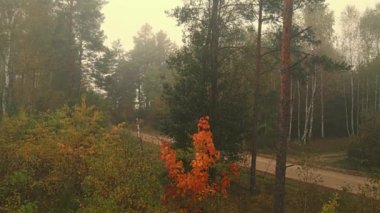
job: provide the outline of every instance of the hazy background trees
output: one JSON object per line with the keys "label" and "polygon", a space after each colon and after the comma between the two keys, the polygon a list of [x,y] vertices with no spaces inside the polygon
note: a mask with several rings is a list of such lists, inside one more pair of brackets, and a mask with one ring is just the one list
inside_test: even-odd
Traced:
{"label": "hazy background trees", "polygon": [[[222,151],[226,160],[237,159],[241,153],[251,151],[253,166],[258,149],[273,152],[279,133],[285,148],[286,143],[308,145],[319,139],[340,138],[352,141],[352,147],[347,148],[349,157],[361,165],[368,167],[379,167],[377,154],[379,149],[377,128],[379,124],[380,100],[379,82],[380,50],[380,4],[361,13],[354,6],[347,6],[339,20],[335,20],[334,14],[324,0],[304,0],[294,1],[290,49],[291,66],[280,65],[280,49],[283,35],[282,1],[246,0],[199,0],[185,1],[182,6],[169,10],[168,14],[183,27],[183,46],[176,46],[164,32],[145,24],[135,35],[133,48],[127,52],[118,40],[108,47],[104,44],[105,36],[101,28],[104,18],[102,8],[107,2],[102,0],[0,0],[0,80],[1,126],[12,116],[16,123],[21,115],[35,116],[61,108],[65,105],[74,106],[85,96],[89,102],[105,112],[105,122],[119,123],[127,121],[131,130],[137,122],[145,130],[154,130],[173,137],[177,148],[188,148],[198,120],[202,116],[209,115],[216,148]],[[290,117],[281,121],[284,128],[279,132],[280,72],[285,69],[291,71],[288,88],[284,90],[289,96],[289,109],[283,107],[281,114]],[[252,165],[251,190],[254,191],[256,170]],[[334,32],[334,22],[342,26],[340,31]],[[13,132],[12,128],[3,132]],[[284,164],[284,156],[279,156]]]}

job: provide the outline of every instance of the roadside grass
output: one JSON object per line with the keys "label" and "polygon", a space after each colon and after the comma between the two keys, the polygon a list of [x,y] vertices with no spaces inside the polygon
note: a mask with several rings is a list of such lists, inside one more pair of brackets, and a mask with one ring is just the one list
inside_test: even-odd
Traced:
{"label": "roadside grass", "polygon": [[359,173],[360,173],[372,178],[379,178],[380,176],[380,168],[376,168],[372,167],[373,168],[368,168],[364,167],[360,161],[356,159],[346,158],[348,157],[341,159],[327,163],[326,166],[328,167],[340,169],[348,171],[355,171]]}
{"label": "roadside grass", "polygon": [[301,153],[307,153],[317,155],[325,154],[338,153],[346,153],[352,141],[351,140],[353,139],[347,138],[330,138],[328,139],[317,139],[310,141],[305,144],[301,142],[297,141],[293,141],[289,143],[289,155],[294,156],[298,156],[300,152]]}
{"label": "roadside grass", "polygon": [[[315,156],[328,155],[345,155],[351,143],[352,139],[348,138],[330,138],[326,139],[317,139],[309,141],[305,144],[297,140],[293,140],[289,143],[288,154],[289,158],[293,159],[297,159],[304,158],[306,154],[311,157]],[[259,153],[263,154],[272,155],[275,153],[275,146],[271,147],[262,145],[259,150]]]}
{"label": "roadside grass", "polygon": [[[261,172],[257,172],[257,191],[253,196],[249,191],[249,170],[245,169],[241,169],[241,174],[239,179],[235,180],[231,186],[227,199],[223,199],[217,198],[210,200],[210,205],[208,205],[205,212],[218,212],[222,213],[237,212],[253,212],[264,213],[273,211],[273,196],[274,176]],[[327,202],[333,195],[336,191],[311,184],[287,179],[286,182],[286,189],[285,212],[299,213],[303,212],[318,213],[322,208],[323,204]]]}
{"label": "roadside grass", "polygon": [[[309,182],[303,182],[287,179],[286,182],[286,200],[285,202],[286,208],[285,212],[299,213],[304,212],[317,213],[321,212],[322,207],[337,194],[338,196],[338,208],[336,212],[355,213],[357,212],[368,213],[380,212],[380,200],[370,199],[363,194],[368,193],[364,191],[362,195],[355,195],[350,192],[350,186],[348,186],[342,191],[338,191],[313,184],[313,181]],[[229,195],[224,200],[221,196],[209,199],[203,208],[203,212],[216,212],[221,213],[240,212],[244,213],[247,212],[264,213],[273,211],[273,202],[274,176],[263,172],[257,172],[257,191],[253,196],[249,191],[249,169],[245,168],[240,168],[241,173],[239,179],[235,179],[232,183],[229,190]],[[159,146],[144,142],[143,145],[144,150],[158,157],[155,162],[159,164],[158,152]],[[342,151],[341,145],[345,145],[348,143],[340,139],[337,144],[332,145],[334,151]],[[157,167],[165,175],[164,166]],[[325,149],[317,153],[325,152],[323,154],[329,154],[328,149]],[[320,144],[310,144],[309,147],[316,147],[321,146]],[[347,162],[339,161],[344,164],[340,167],[348,166]],[[376,190],[380,190],[380,184]],[[353,167],[344,167],[348,169]],[[297,155],[302,157],[302,154]],[[166,179],[163,175],[162,178]],[[329,142],[334,143],[334,141]]]}
{"label": "roadside grass", "polygon": [[[375,199],[370,199],[363,194],[368,192],[363,191],[361,195],[355,195],[350,192],[350,187],[348,186],[342,191],[338,191],[315,185],[308,183],[287,179],[286,184],[285,212],[298,213],[308,212],[309,213],[317,213],[321,212],[323,205],[329,202],[336,194],[338,198],[338,205],[335,212],[350,213],[355,213],[359,212],[364,213],[375,213],[380,211],[380,201]],[[226,199],[216,198],[209,201],[204,209],[204,212],[209,212],[228,213],[232,212],[241,213],[249,212],[262,213],[273,212],[273,196],[274,176],[261,172],[257,172],[257,191],[253,196],[249,191],[249,170],[245,169],[241,169],[241,176],[231,184],[228,197]]]}

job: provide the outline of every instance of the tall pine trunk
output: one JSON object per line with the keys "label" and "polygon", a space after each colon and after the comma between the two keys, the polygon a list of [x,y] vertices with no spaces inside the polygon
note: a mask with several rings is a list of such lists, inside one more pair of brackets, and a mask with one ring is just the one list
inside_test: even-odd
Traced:
{"label": "tall pine trunk", "polygon": [[262,20],[262,6],[263,0],[259,0],[259,15],[258,24],[256,54],[256,69],[254,75],[254,88],[255,86],[254,94],[253,117],[252,126],[253,124],[252,135],[251,160],[251,167],[250,190],[252,194],[255,190],[256,184],[256,163],[258,139],[258,132],[257,128],[258,124],[258,117],[259,113],[258,111],[260,95],[260,86],[261,64],[261,42]]}
{"label": "tall pine trunk", "polygon": [[276,163],[275,181],[274,198],[274,213],[284,213],[285,187],[286,164],[287,152],[287,138],[289,126],[289,99],[290,87],[289,89],[290,81],[290,75],[291,71],[290,67],[291,59],[290,55],[290,51],[292,28],[293,6],[293,0],[284,0],[283,23],[283,28],[282,32],[281,53],[280,96],[279,121],[279,139],[277,148]]}

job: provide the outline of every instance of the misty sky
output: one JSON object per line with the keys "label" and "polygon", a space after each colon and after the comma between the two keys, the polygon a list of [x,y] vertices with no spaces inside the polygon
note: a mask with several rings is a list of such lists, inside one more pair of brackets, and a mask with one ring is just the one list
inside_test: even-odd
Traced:
{"label": "misty sky", "polygon": [[[165,14],[165,11],[169,10],[177,6],[182,4],[182,0],[109,0],[109,3],[104,7],[103,11],[105,15],[105,21],[103,25],[103,28],[107,37],[106,45],[111,43],[109,42],[119,39],[122,41],[124,48],[128,50],[133,48],[133,36],[135,36],[138,30],[146,23],[150,24],[155,32],[162,30],[166,32],[172,41],[176,42],[177,44],[181,44],[182,30],[181,28],[176,26],[175,20]],[[354,5],[362,12],[368,7],[374,7],[376,3],[380,3],[380,0],[326,0],[330,6],[330,9],[334,11],[336,22],[336,27],[339,27],[339,16],[344,7],[349,4]]]}

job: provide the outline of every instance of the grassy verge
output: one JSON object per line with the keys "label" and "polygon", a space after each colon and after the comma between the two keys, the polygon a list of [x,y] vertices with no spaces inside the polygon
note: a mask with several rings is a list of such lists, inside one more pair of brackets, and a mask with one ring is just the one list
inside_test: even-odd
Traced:
{"label": "grassy verge", "polygon": [[[321,212],[323,206],[337,194],[338,200],[338,204],[336,212],[354,213],[358,212],[369,213],[380,212],[380,200],[369,199],[362,195],[354,195],[346,191],[337,191],[314,185],[310,183],[305,183],[291,180],[287,180],[286,185],[286,207],[285,212],[290,212],[294,213],[303,212],[317,213]],[[242,170],[240,179],[235,181],[231,186],[229,195],[227,199],[218,199],[210,200],[210,204],[205,212],[219,212],[223,213],[236,212],[262,212],[264,213],[273,211],[273,192],[274,176],[259,172],[257,175],[257,191],[253,196],[249,191],[249,170]]]}
{"label": "grassy verge", "polygon": [[354,159],[344,158],[345,159],[340,159],[326,164],[326,166],[334,168],[341,169],[348,171],[355,171],[361,174],[363,174],[369,177],[375,178],[379,178],[380,176],[380,168],[366,168],[362,166],[361,162],[358,162],[360,161]]}
{"label": "grassy verge", "polygon": [[[314,179],[306,183],[292,180],[287,180],[286,191],[286,212],[298,213],[299,212],[306,212],[315,213],[320,212],[324,204],[333,198],[336,192],[338,195],[338,203],[337,212],[345,212],[350,213],[363,212],[367,213],[380,211],[380,202],[377,200],[369,199],[362,195],[354,195],[348,191],[338,191],[329,189],[313,184]],[[249,171],[246,169],[241,169],[241,173],[240,178],[233,181],[229,190],[229,194],[227,198],[218,197],[208,200],[203,208],[204,212],[218,212],[222,213],[237,212],[273,212],[273,193],[274,177],[266,173],[258,172],[257,177],[257,191],[253,196],[249,191]],[[155,149],[159,148],[156,146],[151,146],[151,144],[145,144],[149,147]]]}

